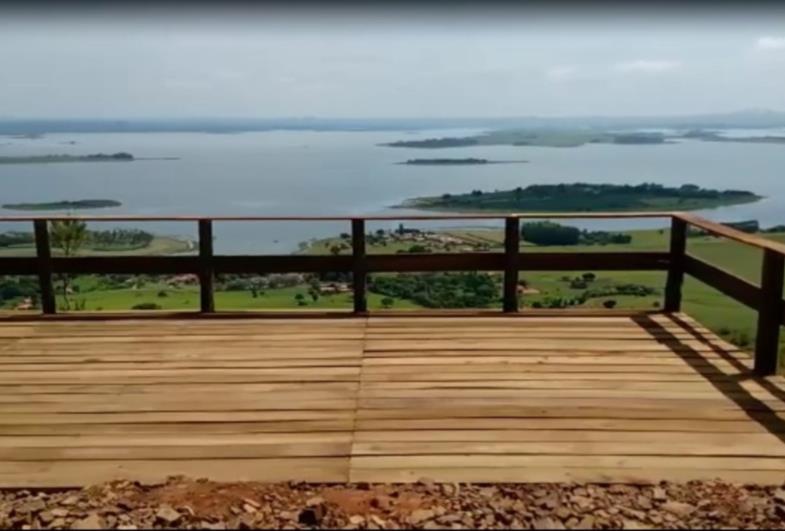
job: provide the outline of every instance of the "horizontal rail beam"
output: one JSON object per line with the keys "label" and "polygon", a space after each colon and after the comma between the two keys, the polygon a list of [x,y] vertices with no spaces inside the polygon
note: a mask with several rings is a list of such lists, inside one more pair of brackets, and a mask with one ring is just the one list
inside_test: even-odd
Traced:
{"label": "horizontal rail beam", "polygon": [[368,221],[400,221],[457,220],[503,220],[510,217],[522,219],[626,219],[649,218],[671,218],[675,213],[667,211],[653,211],[651,212],[521,212],[481,214],[436,214],[430,215],[418,214],[352,216],[222,216],[206,217],[202,215],[155,216],[137,215],[107,215],[103,216],[57,215],[43,217],[39,216],[0,216],[0,222],[14,222],[42,220],[64,220],[133,222],[138,221],[173,221],[192,222],[207,219],[213,221],[349,221],[356,219]]}
{"label": "horizontal rail beam", "polygon": [[504,267],[504,253],[428,253],[426,254],[389,254],[367,255],[368,271],[373,272],[421,272],[444,271],[501,271]]}
{"label": "horizontal rail beam", "polygon": [[785,256],[785,245],[775,241],[761,237],[757,235],[744,232],[726,225],[712,221],[706,219],[692,214],[682,213],[674,213],[674,217],[682,220],[693,226],[700,228],[711,234],[722,237],[761,249],[772,251]]}
{"label": "horizontal rail beam", "polygon": [[520,270],[539,271],[609,270],[667,270],[670,262],[670,255],[666,252],[593,252],[577,253],[543,252],[529,253],[521,252],[519,262]]}
{"label": "horizontal rail beam", "polygon": [[0,275],[33,275],[38,273],[38,260],[34,257],[2,257],[0,260]]}
{"label": "horizontal rail beam", "polygon": [[[198,274],[205,259],[195,256],[93,256],[89,257],[52,257],[53,273],[91,274]],[[663,270],[668,268],[668,253],[652,252],[622,253],[610,252],[583,253],[538,252],[520,254],[519,271],[537,271],[546,270],[563,271],[589,269],[606,270]],[[425,254],[385,254],[367,255],[368,272],[485,271],[503,271],[506,263],[504,253],[429,253]],[[208,259],[216,273],[274,273],[297,272],[348,272],[352,270],[352,257],[344,255],[335,256],[317,255],[271,255],[267,256],[217,255]],[[37,258],[19,257],[0,258],[0,274],[35,274],[37,270]]]}
{"label": "horizontal rail beam", "polygon": [[51,259],[53,273],[86,274],[178,274],[199,273],[200,262],[198,257],[194,256],[93,256],[89,257],[55,257]]}
{"label": "horizontal rail beam", "polygon": [[282,273],[305,272],[348,272],[352,270],[352,256],[296,255],[242,256],[222,255],[212,256],[212,263],[216,273]]}
{"label": "horizontal rail beam", "polygon": [[743,304],[753,309],[758,310],[760,306],[761,296],[761,289],[754,284],[736,276],[723,269],[705,262],[687,253],[685,257],[685,271],[692,276]]}

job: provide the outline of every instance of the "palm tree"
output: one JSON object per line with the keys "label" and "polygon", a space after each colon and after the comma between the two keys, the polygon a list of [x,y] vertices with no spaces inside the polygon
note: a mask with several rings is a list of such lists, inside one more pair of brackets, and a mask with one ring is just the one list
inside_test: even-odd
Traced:
{"label": "palm tree", "polygon": [[[77,219],[67,219],[65,220],[54,220],[50,222],[50,234],[52,245],[60,249],[65,257],[75,256],[87,240],[88,234],[85,222]],[[67,274],[62,274],[60,277],[63,296],[63,308],[67,311],[71,309],[71,302],[69,298],[69,293],[71,285],[71,277]]]}

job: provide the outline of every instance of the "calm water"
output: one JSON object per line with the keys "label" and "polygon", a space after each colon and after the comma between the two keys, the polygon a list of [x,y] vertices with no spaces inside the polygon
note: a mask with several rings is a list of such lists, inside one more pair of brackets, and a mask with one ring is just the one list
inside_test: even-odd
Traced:
{"label": "calm water", "polygon": [[[411,196],[466,192],[475,188],[504,189],[531,184],[582,181],[616,183],[656,182],[668,185],[691,183],[714,188],[743,188],[768,197],[757,203],[700,212],[717,221],[757,219],[765,226],[785,223],[785,145],[742,144],[689,141],[664,145],[617,146],[592,144],[577,148],[548,148],[501,146],[455,148],[432,150],[380,147],[375,144],[401,139],[472,134],[472,130],[404,132],[318,132],[284,131],[232,134],[170,133],[51,134],[39,139],[16,139],[0,136],[0,156],[63,153],[81,154],[126,151],[138,157],[181,157],[177,160],[140,160],[128,163],[80,163],[0,165],[0,202],[35,202],[90,198],[116,199],[124,203],[120,208],[80,211],[85,214],[204,215],[350,215],[405,212],[387,208]],[[293,251],[301,240],[348,231],[348,223],[252,223],[230,222],[216,224],[216,251],[228,253]],[[435,156],[531,161],[527,164],[506,164],[479,166],[408,166],[394,164],[410,158]],[[195,237],[196,231],[192,223],[158,223],[143,226],[161,233]],[[587,222],[581,226],[623,229],[664,225],[656,220],[627,220],[619,223]],[[0,230],[19,229],[19,225],[5,224]],[[372,224],[371,230],[394,224]]]}

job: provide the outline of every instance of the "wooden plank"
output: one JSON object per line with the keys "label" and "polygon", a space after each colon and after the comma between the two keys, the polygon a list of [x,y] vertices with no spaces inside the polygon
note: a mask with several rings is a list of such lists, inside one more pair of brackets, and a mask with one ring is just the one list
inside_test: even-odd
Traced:
{"label": "wooden plank", "polygon": [[163,482],[170,475],[184,475],[195,478],[208,477],[216,481],[236,482],[241,481],[281,482],[292,481],[325,482],[348,482],[349,457],[313,457],[308,458],[232,459],[165,460],[51,461],[27,462],[0,462],[0,487],[75,487],[122,479],[147,483]]}
{"label": "wooden plank", "polygon": [[749,418],[732,421],[656,418],[627,419],[623,418],[501,418],[484,417],[486,418],[415,418],[369,419],[357,418],[355,430],[362,431],[395,430],[464,430],[468,429],[481,430],[590,430],[627,431],[671,433],[675,439],[679,434],[687,432],[723,433],[770,433],[785,434],[785,430],[779,427],[779,422],[764,426],[757,422],[751,422]]}
{"label": "wooden plank", "polygon": [[[390,455],[381,457],[359,456],[352,456],[352,467],[371,469],[425,468],[452,467],[461,468],[484,467],[546,467],[581,468],[587,466],[587,456],[549,455],[441,455],[423,454],[411,456]],[[785,472],[785,459],[777,457],[773,458],[737,457],[647,456],[606,455],[591,455],[591,467],[656,469],[661,468],[721,469],[745,471],[758,470]]]}
{"label": "wooden plank", "polygon": [[[521,455],[592,456],[614,455],[625,456],[664,456],[685,457],[689,456],[726,457],[785,457],[785,445],[777,439],[765,445],[735,442],[727,437],[721,442],[713,442],[706,440],[698,442],[683,441],[681,437],[674,437],[666,444],[653,444],[649,441],[635,442],[603,440],[598,442],[562,442],[558,441],[524,442],[519,441],[511,442],[488,441],[476,442],[463,441],[391,442],[355,443],[352,452],[353,457],[365,456],[442,455],[467,455],[477,456],[484,455],[517,456]],[[22,455],[16,451],[4,453],[0,448],[0,457]],[[72,455],[84,455],[79,452]]]}
{"label": "wooden plank", "polygon": [[673,468],[607,468],[587,466],[579,468],[567,468],[559,466],[543,467],[534,465],[521,467],[431,467],[427,468],[405,467],[394,469],[370,469],[352,465],[350,479],[353,482],[386,483],[414,483],[426,478],[431,481],[454,483],[550,483],[554,482],[571,483],[602,483],[655,484],[665,480],[684,483],[690,481],[713,481],[720,478],[733,483],[750,483],[775,486],[782,484],[782,472],[778,471]]}

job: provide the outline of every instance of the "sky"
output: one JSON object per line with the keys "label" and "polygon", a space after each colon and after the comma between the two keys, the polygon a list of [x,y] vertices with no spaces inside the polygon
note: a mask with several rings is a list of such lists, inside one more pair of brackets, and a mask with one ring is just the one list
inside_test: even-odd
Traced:
{"label": "sky", "polygon": [[86,7],[80,10],[0,8],[0,118],[336,117],[359,118],[674,115],[761,109],[785,110],[785,10],[773,4],[747,8],[669,8],[632,11],[613,7],[584,10],[577,6],[519,8],[503,3],[481,9],[471,6],[382,9],[345,5],[330,9],[308,6],[289,9],[278,5],[183,9],[119,7],[113,10]]}

